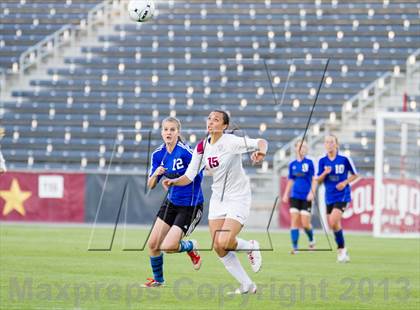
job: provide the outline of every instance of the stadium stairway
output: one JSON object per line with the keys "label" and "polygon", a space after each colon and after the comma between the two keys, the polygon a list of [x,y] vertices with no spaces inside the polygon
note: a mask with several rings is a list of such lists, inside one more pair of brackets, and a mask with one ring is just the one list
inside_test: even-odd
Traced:
{"label": "stadium stairway", "polygon": [[[193,131],[202,129],[205,118],[211,109],[222,108],[231,111],[235,121],[251,135],[265,137],[272,141],[269,155],[262,171],[270,169],[274,151],[305,131],[305,121],[313,101],[324,64],[318,57],[331,58],[327,80],[319,98],[313,121],[331,118],[339,120],[343,103],[385,72],[402,67],[408,54],[413,52],[420,42],[415,30],[418,25],[418,3],[414,1],[336,1],[325,3],[321,1],[215,1],[211,2],[195,0],[184,3],[169,1],[162,4],[159,15],[152,22],[141,25],[129,23],[127,18],[112,20],[112,28],[100,28],[96,35],[74,45],[57,58],[21,81],[21,85],[13,89],[11,100],[4,103],[5,114],[2,122],[11,136],[2,143],[5,153],[10,152],[11,168],[45,168],[49,161],[63,162],[63,169],[80,170],[103,170],[111,154],[108,140],[117,136],[119,130],[131,129],[136,132],[118,144],[122,164],[119,168],[128,171],[143,164],[141,153],[129,144],[143,141],[146,128],[158,129],[159,121],[168,114],[179,116],[192,131],[185,133],[192,145],[200,137]],[[284,99],[284,105],[275,105],[262,58],[267,58],[278,100]],[[24,142],[29,149],[18,156],[11,152]],[[79,157],[70,155],[63,150],[70,145],[80,153]],[[154,132],[152,146],[159,144],[159,133]],[[34,155],[38,147],[45,149],[42,156]],[[299,58],[301,62],[291,63],[290,58]],[[96,158],[89,152],[96,149]],[[287,82],[287,92],[281,92]],[[56,146],[61,152],[53,152]]]}
{"label": "stadium stairway", "polygon": [[[344,124],[338,124],[332,127],[340,142],[340,150],[345,154],[351,156],[358,165],[362,176],[367,177],[373,177],[375,165],[375,150],[376,116],[379,111],[402,112],[400,111],[415,112],[420,112],[420,81],[419,50],[408,58],[407,65],[410,66],[410,60],[415,58],[416,62],[412,64],[413,68],[412,72],[407,71],[403,74],[392,74],[387,83],[383,83],[384,79],[379,79],[373,84],[382,84],[384,92],[376,98],[376,105],[374,101],[358,113],[354,118],[350,119]],[[416,144],[409,145],[409,151],[413,154],[418,154],[420,138],[420,133],[412,132],[409,134],[418,136]],[[324,147],[322,142],[312,145],[314,155],[317,157],[324,155]],[[397,127],[389,127],[386,135],[389,137],[399,137],[401,128]],[[390,141],[389,149],[394,147],[399,151],[400,145],[397,138],[394,142]],[[370,90],[364,89],[357,96],[361,98]],[[399,152],[395,152],[395,161],[399,161]]]}

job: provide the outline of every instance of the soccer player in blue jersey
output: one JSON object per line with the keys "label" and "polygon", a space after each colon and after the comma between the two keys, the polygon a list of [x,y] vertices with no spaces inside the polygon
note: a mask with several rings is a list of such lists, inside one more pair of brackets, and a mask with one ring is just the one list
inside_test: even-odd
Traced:
{"label": "soccer player in blue jersey", "polygon": [[310,158],[306,157],[308,150],[306,142],[299,139],[295,144],[296,159],[289,164],[289,169],[288,180],[284,194],[282,199],[284,203],[290,203],[290,207],[289,211],[291,216],[291,223],[290,232],[292,244],[292,249],[291,254],[297,253],[298,249],[299,231],[299,227],[302,226],[309,239],[309,248],[313,249],[315,244],[311,222],[311,206],[317,183],[315,176],[315,170],[313,161]]}
{"label": "soccer player in blue jersey", "polygon": [[337,261],[345,263],[351,261],[345,246],[345,242],[341,222],[342,215],[347,205],[351,200],[351,192],[350,183],[357,179],[357,171],[350,157],[344,156],[338,152],[339,144],[336,136],[330,134],[325,137],[324,143],[327,154],[319,160],[318,179],[318,183],[324,183],[325,187],[325,198],[327,209],[328,221],[330,228],[334,231],[335,239],[338,248]]}
{"label": "soccer player in blue jersey", "polygon": [[[193,264],[194,269],[197,270],[201,267],[201,258],[197,250],[198,245],[196,240],[181,240],[184,236],[188,236],[194,229],[201,219],[203,204],[203,196],[201,188],[201,183],[203,175],[200,172],[195,178],[193,182],[187,186],[170,188],[167,197],[160,208],[148,242],[150,261],[154,277],[149,279],[144,285],[146,287],[156,287],[164,284],[163,269],[163,251],[167,253],[172,253],[187,252]],[[169,117],[162,121],[162,128],[161,133],[164,143],[160,146],[152,153],[151,166],[148,182],[148,188],[153,189],[163,176],[170,179],[176,178],[184,174],[191,160],[193,151],[180,138],[181,123],[177,118]]]}

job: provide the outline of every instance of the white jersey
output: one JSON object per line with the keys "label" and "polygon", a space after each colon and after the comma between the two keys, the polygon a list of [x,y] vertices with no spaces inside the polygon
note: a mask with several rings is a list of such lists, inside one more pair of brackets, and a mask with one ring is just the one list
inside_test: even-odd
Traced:
{"label": "white jersey", "polygon": [[195,176],[205,167],[213,175],[212,194],[212,199],[235,200],[243,199],[246,196],[250,196],[251,192],[249,179],[246,175],[242,165],[242,154],[253,151],[258,150],[258,139],[252,139],[243,137],[239,137],[231,134],[223,134],[216,143],[210,144],[210,138],[202,141],[195,148],[191,161],[185,174],[190,180],[194,180]]}

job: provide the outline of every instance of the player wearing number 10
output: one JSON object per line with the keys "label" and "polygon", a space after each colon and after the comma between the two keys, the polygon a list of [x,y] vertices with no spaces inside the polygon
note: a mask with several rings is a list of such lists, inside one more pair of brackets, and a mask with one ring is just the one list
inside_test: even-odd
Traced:
{"label": "player wearing number 10", "polygon": [[[202,172],[195,177],[192,183],[184,187],[174,187],[169,189],[169,192],[159,211],[148,242],[151,266],[153,271],[154,277],[149,279],[144,285],[146,287],[155,287],[160,286],[164,283],[163,270],[163,254],[161,250],[170,253],[187,252],[191,259],[194,269],[198,270],[201,265],[201,258],[197,250],[197,242],[194,240],[181,240],[183,236],[188,236],[194,229],[201,219],[203,202],[203,196],[201,188]],[[191,160],[193,151],[181,140],[180,135],[181,124],[179,120],[173,117],[168,117],[162,121],[162,128],[161,133],[164,143],[152,153],[152,164],[148,181],[148,187],[153,189],[163,176],[170,179],[179,177],[184,174]]]}
{"label": "player wearing number 10", "polygon": [[328,222],[330,227],[334,232],[336,242],[338,247],[337,262],[348,262],[350,259],[345,246],[343,231],[341,225],[341,221],[342,215],[347,205],[351,200],[351,194],[350,183],[357,179],[357,171],[350,157],[339,154],[338,149],[339,145],[337,137],[330,134],[325,137],[324,144],[327,154],[319,160],[318,179],[319,183],[324,183],[325,187],[325,201],[327,208]]}

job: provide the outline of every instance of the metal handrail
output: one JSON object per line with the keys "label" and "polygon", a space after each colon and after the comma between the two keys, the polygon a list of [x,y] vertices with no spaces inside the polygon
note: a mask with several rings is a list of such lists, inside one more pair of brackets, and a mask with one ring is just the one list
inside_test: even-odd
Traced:
{"label": "metal handrail", "polygon": [[73,38],[74,40],[75,30],[72,25],[67,24],[62,27],[51,35],[49,35],[39,42],[33,46],[29,47],[26,51],[21,54],[19,60],[19,72],[22,76],[24,74],[25,70],[34,65],[37,65],[46,57],[57,52],[60,47],[68,43]]}
{"label": "metal handrail", "polygon": [[406,80],[406,85],[408,85],[408,79],[416,72],[420,71],[420,61],[418,61],[418,58],[420,58],[420,49],[417,49],[416,52],[415,52],[407,58],[406,65],[406,76],[407,82]]}
{"label": "metal handrail", "polygon": [[120,5],[122,0],[106,0],[93,7],[87,14],[87,20],[81,20],[81,22],[78,26],[67,24],[62,27],[36,44],[30,47],[20,55],[18,72],[22,76],[29,67],[39,65],[44,58],[53,54],[56,55],[59,48],[67,44],[71,44],[75,42],[75,38],[82,32],[86,32],[88,36],[92,31],[93,27],[100,23],[108,24],[109,20],[111,20],[113,9]]}

